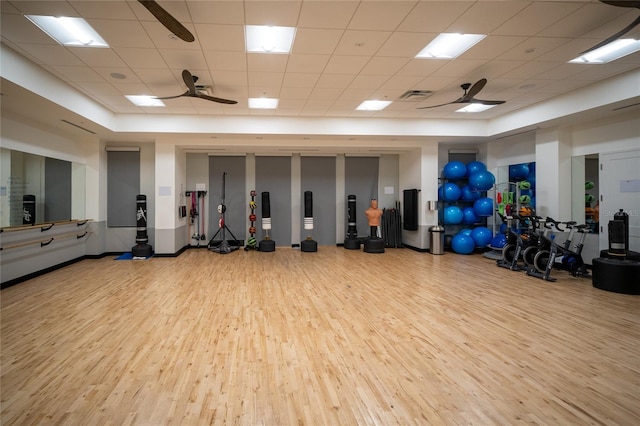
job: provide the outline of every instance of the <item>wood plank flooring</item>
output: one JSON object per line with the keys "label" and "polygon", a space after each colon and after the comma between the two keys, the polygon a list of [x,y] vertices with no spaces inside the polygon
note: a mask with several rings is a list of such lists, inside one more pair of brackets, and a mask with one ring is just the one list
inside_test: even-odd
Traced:
{"label": "wood plank flooring", "polygon": [[479,255],[463,256],[450,253],[438,257],[405,249],[389,249],[382,255],[333,247],[321,247],[316,254],[282,247],[271,253],[237,251],[223,255],[192,248],[176,258],[154,258],[144,261],[86,260],[1,291],[1,424],[136,425],[324,425],[457,424],[640,425],[640,297],[595,290],[588,279],[572,278],[562,271],[554,272],[559,281],[550,283],[496,267],[495,262]]}

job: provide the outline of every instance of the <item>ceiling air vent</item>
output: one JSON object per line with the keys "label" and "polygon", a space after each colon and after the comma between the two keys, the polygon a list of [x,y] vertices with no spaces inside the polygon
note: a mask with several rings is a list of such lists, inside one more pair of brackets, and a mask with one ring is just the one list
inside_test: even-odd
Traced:
{"label": "ceiling air vent", "polygon": [[408,90],[399,97],[397,101],[412,102],[420,102],[432,95],[433,91],[423,90]]}

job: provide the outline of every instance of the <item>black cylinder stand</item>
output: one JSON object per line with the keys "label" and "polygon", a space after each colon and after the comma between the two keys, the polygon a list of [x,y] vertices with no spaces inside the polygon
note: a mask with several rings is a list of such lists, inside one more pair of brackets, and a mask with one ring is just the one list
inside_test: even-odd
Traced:
{"label": "black cylinder stand", "polygon": [[357,235],[356,212],[356,195],[348,195],[347,200],[347,218],[348,224],[347,231],[347,235],[344,241],[344,248],[351,250],[359,250],[361,246],[361,242]]}
{"label": "black cylinder stand", "polygon": [[264,232],[264,239],[259,242],[258,247],[258,251],[263,252],[271,252],[275,251],[275,241],[271,239],[271,224],[270,201],[270,196],[269,192],[261,192],[262,204],[262,228]]}
{"label": "black cylinder stand", "polygon": [[147,223],[147,208],[146,195],[140,194],[136,196],[137,210],[136,217],[137,221],[136,236],[136,245],[132,249],[132,257],[135,259],[144,259],[150,257],[152,254],[152,246],[148,244]]}
{"label": "black cylinder stand", "polygon": [[317,252],[318,248],[317,242],[312,238],[311,233],[314,227],[313,218],[313,197],[311,191],[304,191],[304,228],[308,233],[308,234],[305,240],[301,241],[300,247],[302,252]]}

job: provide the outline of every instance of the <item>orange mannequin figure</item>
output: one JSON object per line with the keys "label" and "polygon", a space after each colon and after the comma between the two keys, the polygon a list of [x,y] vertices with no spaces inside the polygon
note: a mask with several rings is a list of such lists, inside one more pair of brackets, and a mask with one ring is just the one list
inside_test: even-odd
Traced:
{"label": "orange mannequin figure", "polygon": [[380,219],[382,215],[382,210],[378,208],[378,203],[377,199],[371,199],[370,207],[364,212],[368,219],[368,223],[370,227],[370,234],[371,238],[379,238],[378,230],[380,225]]}

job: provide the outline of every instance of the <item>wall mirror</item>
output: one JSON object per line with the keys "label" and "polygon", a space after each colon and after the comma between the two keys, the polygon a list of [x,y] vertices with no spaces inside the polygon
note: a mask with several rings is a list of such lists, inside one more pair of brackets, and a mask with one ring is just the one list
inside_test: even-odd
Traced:
{"label": "wall mirror", "polygon": [[2,148],[0,152],[0,227],[13,227],[85,218],[85,165],[24,152]]}

